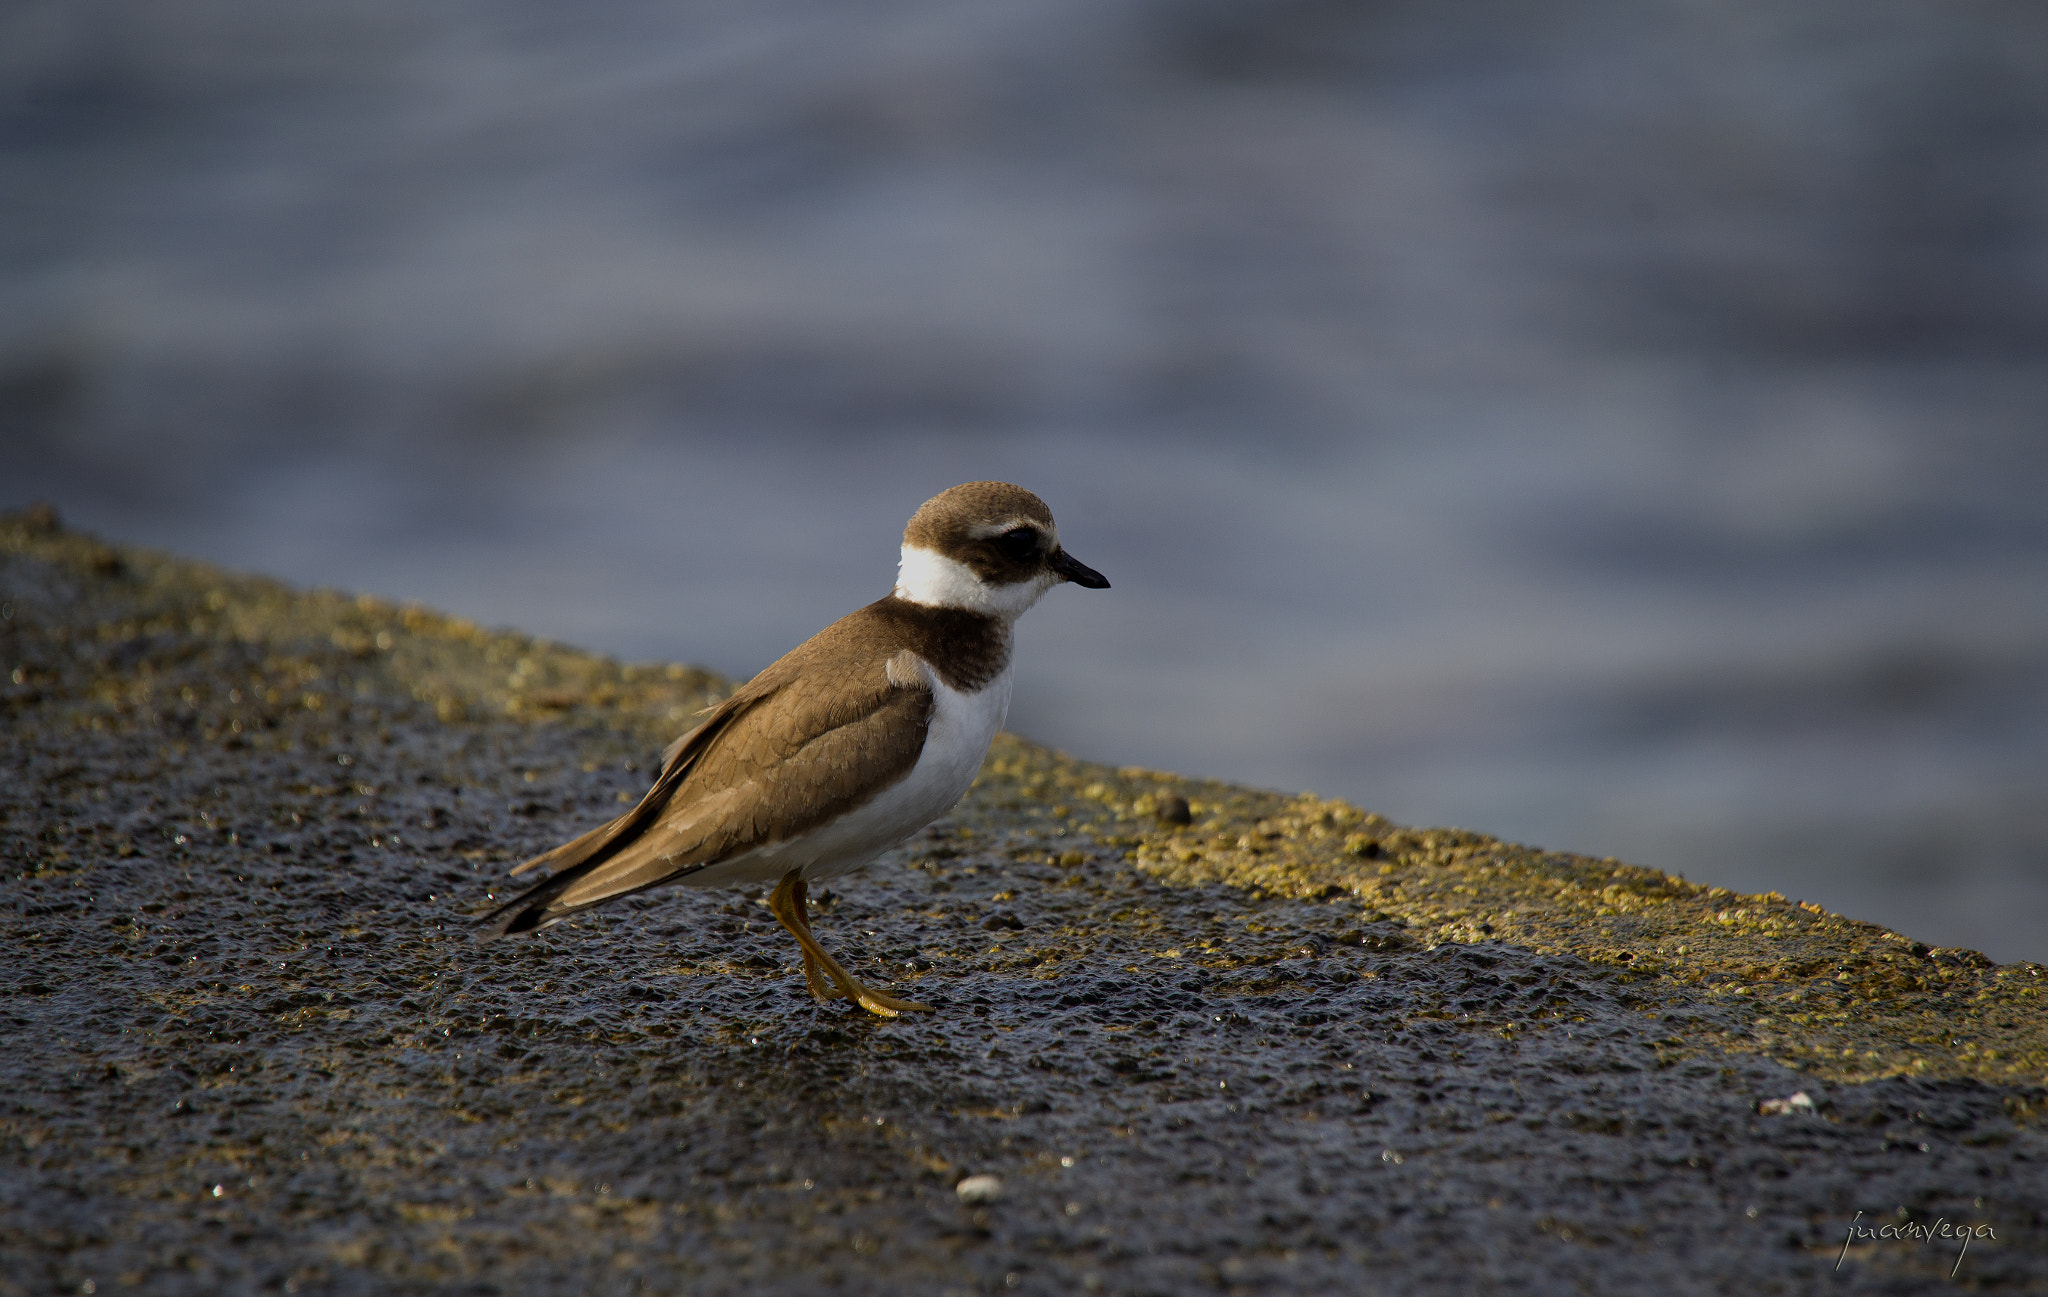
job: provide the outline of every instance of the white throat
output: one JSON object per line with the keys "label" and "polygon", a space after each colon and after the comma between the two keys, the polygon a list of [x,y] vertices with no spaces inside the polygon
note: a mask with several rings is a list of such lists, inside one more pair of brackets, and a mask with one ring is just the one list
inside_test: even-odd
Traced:
{"label": "white throat", "polygon": [[1012,620],[1031,607],[1059,579],[1048,571],[1029,581],[999,585],[987,584],[967,566],[932,550],[906,544],[902,547],[899,574],[894,593],[903,599],[926,606],[960,608]]}

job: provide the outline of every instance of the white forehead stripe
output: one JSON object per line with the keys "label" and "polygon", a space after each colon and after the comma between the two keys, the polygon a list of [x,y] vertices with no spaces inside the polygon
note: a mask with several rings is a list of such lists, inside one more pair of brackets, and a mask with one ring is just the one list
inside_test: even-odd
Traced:
{"label": "white forehead stripe", "polygon": [[1020,517],[997,523],[975,523],[968,528],[968,534],[978,539],[985,539],[1004,534],[1018,527],[1028,527],[1052,540],[1053,547],[1057,548],[1057,528],[1049,523],[1041,523],[1028,518]]}
{"label": "white forehead stripe", "polygon": [[1012,619],[1031,607],[1059,579],[1048,571],[1027,582],[989,585],[964,564],[928,549],[904,544],[895,591],[896,596],[927,606],[960,608]]}

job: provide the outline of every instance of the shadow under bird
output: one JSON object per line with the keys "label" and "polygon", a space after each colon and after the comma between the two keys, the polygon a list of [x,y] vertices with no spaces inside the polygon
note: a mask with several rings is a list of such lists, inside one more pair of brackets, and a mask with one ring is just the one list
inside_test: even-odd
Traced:
{"label": "shadow under bird", "polygon": [[806,886],[859,868],[948,811],[969,788],[1010,705],[1013,622],[1056,583],[1107,589],[1106,578],[1065,554],[1050,510],[1035,494],[1004,482],[976,482],[954,487],[923,503],[905,529],[898,580],[891,594],[835,622],[765,669],[669,747],[652,788],[624,815],[517,867],[513,874],[544,868],[549,876],[480,919],[496,936],[531,931],[607,901],[662,885],[712,887],[777,881],[768,905],[802,949],[807,986],[820,1001],[844,997],[883,1017],[930,1008],[865,986],[819,945],[808,924]]}

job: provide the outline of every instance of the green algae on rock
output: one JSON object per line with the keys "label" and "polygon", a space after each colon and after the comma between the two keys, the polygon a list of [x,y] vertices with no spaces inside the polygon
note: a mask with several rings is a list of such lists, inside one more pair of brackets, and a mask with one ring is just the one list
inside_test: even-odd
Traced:
{"label": "green algae on rock", "polygon": [[[2048,1084],[2048,968],[2028,961],[2000,967],[1974,951],[1931,948],[1902,935],[1775,894],[1741,895],[1621,862],[1538,850],[1458,829],[1407,829],[1337,800],[1269,793],[1162,773],[1092,764],[1012,740],[993,753],[983,776],[989,796],[1048,804],[1066,828],[1120,852],[1139,869],[1178,886],[1219,883],[1286,896],[1350,896],[1372,917],[1396,919],[1423,944],[1498,941],[1616,969],[1648,999],[1678,993],[1731,1007],[1740,1025],[1686,1043],[1763,1054],[1836,1082],[1909,1075],[2031,1085]],[[1161,794],[1183,795],[1194,812],[1190,825],[1162,830],[1154,809]],[[1191,957],[1227,967],[1231,957],[1219,950]]]}
{"label": "green algae on rock", "polygon": [[511,632],[485,630],[466,620],[365,595],[293,590],[281,583],[133,547],[118,548],[60,527],[53,511],[43,507],[0,517],[0,554],[35,564],[27,594],[68,605],[65,622],[24,623],[7,700],[17,706],[54,692],[109,707],[175,703],[154,696],[147,645],[161,637],[236,644],[258,669],[248,680],[223,681],[253,713],[298,706],[314,713],[349,696],[397,693],[430,705],[444,722],[471,716],[508,716],[541,721],[584,719],[640,729],[674,727],[722,697],[730,686],[712,673],[684,665],[631,666]]}

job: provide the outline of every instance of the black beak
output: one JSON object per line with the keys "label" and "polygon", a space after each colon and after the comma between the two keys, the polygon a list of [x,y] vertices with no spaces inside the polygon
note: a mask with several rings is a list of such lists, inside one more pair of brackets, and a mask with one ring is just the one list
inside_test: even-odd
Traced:
{"label": "black beak", "polygon": [[1086,588],[1097,589],[1109,588],[1110,583],[1099,573],[1069,556],[1063,549],[1053,555],[1049,561],[1050,570],[1063,579]]}

